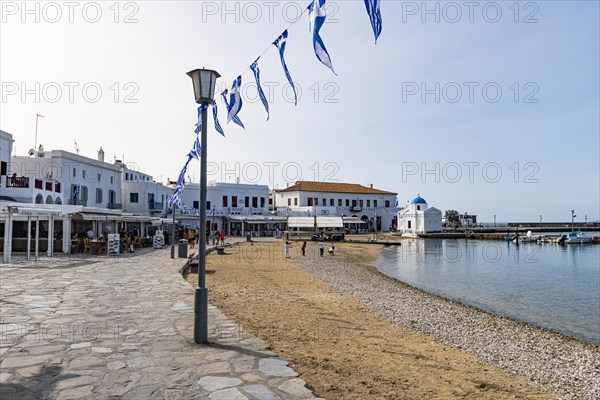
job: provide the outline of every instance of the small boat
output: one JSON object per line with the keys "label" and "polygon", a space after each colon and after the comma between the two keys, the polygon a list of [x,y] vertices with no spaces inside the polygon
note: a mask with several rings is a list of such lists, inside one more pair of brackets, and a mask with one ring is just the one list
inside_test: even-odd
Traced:
{"label": "small boat", "polygon": [[521,237],[520,236],[520,241],[524,243],[531,242],[537,242],[540,237],[539,235],[532,235],[532,231],[528,231],[526,235]]}
{"label": "small boat", "polygon": [[582,244],[591,243],[593,240],[593,238],[589,236],[584,235],[582,232],[570,232],[564,242],[566,244]]}
{"label": "small boat", "polygon": [[514,237],[512,236],[506,236],[505,235],[504,240],[508,242],[512,242],[514,239]]}

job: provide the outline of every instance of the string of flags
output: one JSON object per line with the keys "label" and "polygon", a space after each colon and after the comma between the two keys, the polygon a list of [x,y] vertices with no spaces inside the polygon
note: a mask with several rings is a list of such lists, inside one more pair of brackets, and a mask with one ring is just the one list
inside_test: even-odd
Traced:
{"label": "string of flags", "polygon": [[[327,19],[326,6],[327,0],[311,0],[306,10],[309,15],[309,31],[312,36],[313,46],[316,58],[336,75],[331,58],[321,35],[321,31]],[[200,144],[198,136],[202,127],[202,113],[209,108],[209,104],[201,104],[198,109],[198,118],[195,132],[197,136],[193,149],[188,155],[188,159],[183,168],[178,179],[174,193],[168,202],[170,207],[177,206],[187,213],[194,213],[198,216],[198,211],[184,204],[180,198],[185,187],[185,174],[191,159],[200,159]],[[245,126],[239,116],[243,106],[243,100],[241,95],[242,73],[232,83],[231,89],[226,89],[220,94],[227,110],[227,123],[233,122],[245,130]],[[286,28],[272,44],[278,51],[284,74],[294,93],[294,104],[297,105],[298,101],[297,91],[285,59],[285,53],[289,32]],[[374,35],[376,44],[382,32],[381,0],[364,0],[366,9]],[[254,76],[259,96],[267,114],[267,122],[270,117],[269,104],[261,84],[259,62],[262,56],[267,52],[268,48],[249,66]],[[218,106],[214,99],[210,105],[212,109],[215,130],[225,137],[225,133],[218,119]]]}

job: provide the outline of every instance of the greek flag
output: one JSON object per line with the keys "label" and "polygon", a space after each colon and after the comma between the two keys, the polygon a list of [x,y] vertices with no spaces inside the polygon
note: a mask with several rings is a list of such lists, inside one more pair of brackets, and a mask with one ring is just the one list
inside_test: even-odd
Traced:
{"label": "greek flag", "polygon": [[190,152],[188,156],[193,158],[194,159],[199,160],[201,155],[201,152],[200,141],[198,137],[196,137],[196,139],[194,143],[192,151]]}
{"label": "greek flag", "polygon": [[399,208],[399,204],[398,199],[396,199],[395,206],[395,208]]}
{"label": "greek flag", "polygon": [[287,28],[282,34],[273,44],[278,48],[282,65],[287,79],[291,86],[294,92],[295,100],[295,105],[297,105],[297,92],[290,74],[285,61],[284,56],[288,34]]}
{"label": "greek flag", "polygon": [[269,105],[263,90],[261,86],[260,79],[260,70],[258,66],[258,58],[250,67],[252,70],[254,74],[257,86],[258,93],[263,104],[267,112],[267,122],[270,118]]}
{"label": "greek flag", "polygon": [[81,186],[79,185],[75,185],[74,190],[74,195],[76,196],[80,194],[81,190]]}
{"label": "greek flag", "polygon": [[375,43],[376,43],[382,31],[382,18],[380,8],[380,0],[364,0],[367,11],[370,18],[371,23],[374,33],[375,39]]}
{"label": "greek flag", "polygon": [[[227,89],[222,93],[222,98],[228,110],[230,108],[229,103],[227,99],[228,90]],[[240,118],[237,115],[232,118],[232,120],[233,122],[245,129],[245,127]]]}
{"label": "greek flag", "polygon": [[323,7],[325,6],[326,0],[315,0],[308,6],[310,23],[312,29],[314,50],[319,61],[332,70],[333,73],[337,75],[333,68],[331,59],[320,35],[320,30],[325,22],[326,18],[326,13]]}
{"label": "greek flag", "polygon": [[223,130],[218,120],[218,107],[216,101],[212,100],[214,101],[211,104],[213,112],[213,115],[215,128],[224,138],[225,136],[225,135]]}
{"label": "greek flag", "polygon": [[234,118],[238,115],[242,108],[243,104],[240,92],[242,80],[241,76],[238,76],[233,82],[230,93],[230,100],[227,108],[228,112],[228,123]]}
{"label": "greek flag", "polygon": [[202,114],[204,110],[208,108],[208,104],[202,104],[198,109],[198,119],[197,121],[195,133],[198,134],[201,132],[202,124]]}

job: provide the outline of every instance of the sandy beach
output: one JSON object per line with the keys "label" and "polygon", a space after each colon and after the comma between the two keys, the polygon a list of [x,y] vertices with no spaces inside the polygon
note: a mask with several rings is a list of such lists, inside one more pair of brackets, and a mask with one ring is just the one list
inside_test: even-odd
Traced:
{"label": "sandy beach", "polygon": [[[249,331],[270,343],[274,351],[289,361],[318,396],[329,399],[472,398],[506,399],[593,398],[597,395],[600,371],[600,355],[598,348],[546,331],[470,308],[417,290],[378,273],[372,265],[381,247],[376,245],[339,244],[337,256],[320,257],[315,243],[310,242],[306,258],[300,255],[299,243],[292,246],[292,258],[284,259],[282,242],[244,244],[229,248],[225,256],[209,255],[206,275],[211,302]],[[189,275],[190,282],[196,282],[196,275]]]}

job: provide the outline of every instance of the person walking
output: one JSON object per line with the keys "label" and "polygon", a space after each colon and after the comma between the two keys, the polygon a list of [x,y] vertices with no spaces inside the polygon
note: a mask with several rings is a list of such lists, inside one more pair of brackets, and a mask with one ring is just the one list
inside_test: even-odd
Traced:
{"label": "person walking", "polygon": [[290,250],[291,246],[289,242],[286,241],[285,243],[284,250],[285,254],[285,258],[288,259],[290,258]]}
{"label": "person walking", "polygon": [[319,242],[319,246],[320,256],[323,257],[324,255],[324,244],[322,238]]}
{"label": "person walking", "polygon": [[224,232],[221,232],[220,235],[221,241],[221,245],[225,245],[225,236]]}
{"label": "person walking", "polygon": [[301,246],[302,256],[303,256],[307,255],[305,254],[307,243],[305,240]]}

